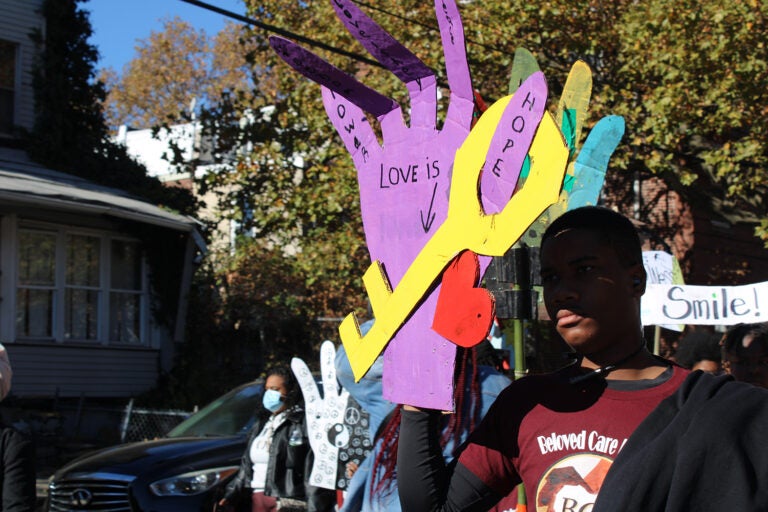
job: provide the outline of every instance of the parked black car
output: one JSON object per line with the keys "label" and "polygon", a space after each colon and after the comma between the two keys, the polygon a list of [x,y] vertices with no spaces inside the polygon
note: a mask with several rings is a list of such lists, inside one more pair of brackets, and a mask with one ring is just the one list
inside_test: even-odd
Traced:
{"label": "parked black car", "polygon": [[255,420],[255,413],[261,400],[264,384],[262,379],[238,387],[215,400],[171,430],[164,439],[126,444],[104,449],[80,458],[64,466],[51,477],[46,509],[50,512],[76,511],[147,512],[211,511],[225,484],[238,470],[240,459],[246,447],[247,435]]}

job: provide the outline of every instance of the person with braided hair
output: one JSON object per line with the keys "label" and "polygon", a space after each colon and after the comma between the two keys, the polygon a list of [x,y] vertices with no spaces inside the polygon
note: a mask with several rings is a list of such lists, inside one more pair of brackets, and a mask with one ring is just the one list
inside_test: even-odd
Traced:
{"label": "person with braided hair", "polygon": [[[339,381],[371,416],[370,427],[374,448],[369,456],[355,469],[340,512],[386,512],[400,510],[400,505],[396,477],[397,450],[400,431],[400,408],[383,398],[382,373],[382,356],[378,358],[372,367],[360,381],[356,383],[343,346],[336,352],[336,373]],[[473,428],[477,425],[496,397],[510,382],[508,378],[497,371],[494,349],[486,340],[474,349],[458,349],[456,363],[456,414],[445,415],[440,443],[446,460],[453,458],[458,448]],[[372,324],[372,320],[361,324],[361,331],[364,335]]]}

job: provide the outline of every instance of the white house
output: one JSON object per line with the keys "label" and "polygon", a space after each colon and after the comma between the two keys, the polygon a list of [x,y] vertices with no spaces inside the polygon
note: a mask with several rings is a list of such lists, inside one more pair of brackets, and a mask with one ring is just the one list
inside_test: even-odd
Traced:
{"label": "white house", "polygon": [[[80,396],[113,398],[133,396],[154,387],[161,371],[171,369],[175,344],[183,339],[186,297],[194,266],[194,258],[204,247],[194,219],[175,214],[116,190],[34,164],[14,143],[12,132],[15,126],[31,129],[34,116],[31,76],[35,48],[28,36],[33,29],[45,29],[39,10],[43,0],[0,0],[0,189],[0,341],[6,346],[14,372],[11,394],[20,397]],[[175,286],[172,298],[153,295],[151,266],[145,256],[151,238],[141,235],[150,232],[176,249],[165,254],[175,271],[171,281]],[[158,299],[174,306],[170,321],[160,322],[154,312]]]}
{"label": "white house", "polygon": [[[234,192],[234,188],[210,190],[205,194],[201,194],[196,180],[211,172],[227,172],[234,167],[239,157],[247,159],[253,148],[252,141],[245,141],[238,149],[225,154],[216,154],[216,142],[213,136],[205,133],[202,125],[198,120],[153,130],[149,128],[132,128],[122,125],[114,141],[124,146],[131,157],[145,165],[150,175],[156,177],[167,186],[183,187],[193,192],[202,202],[199,217],[215,224],[215,229],[210,237],[211,251],[224,250],[234,251],[238,234],[242,234],[240,223],[231,219],[229,210],[232,206],[221,199]],[[294,184],[299,187],[303,179],[304,157],[298,153],[290,159],[295,169]],[[287,256],[300,251],[298,241],[287,241],[272,237],[270,241],[282,247]],[[268,121],[274,112],[274,107],[269,106],[259,109],[259,120]],[[240,118],[241,127],[257,120],[251,112]],[[179,152],[180,161],[175,163],[187,167],[182,171],[172,162],[174,149]]]}

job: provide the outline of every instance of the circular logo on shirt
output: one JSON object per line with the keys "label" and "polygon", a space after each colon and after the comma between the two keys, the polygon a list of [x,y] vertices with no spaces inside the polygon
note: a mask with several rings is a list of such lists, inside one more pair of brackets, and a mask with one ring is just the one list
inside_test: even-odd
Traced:
{"label": "circular logo on shirt", "polygon": [[596,454],[582,453],[565,457],[549,468],[540,481],[536,494],[536,512],[553,512],[557,511],[590,512],[595,502],[599,490],[612,463],[612,459]]}

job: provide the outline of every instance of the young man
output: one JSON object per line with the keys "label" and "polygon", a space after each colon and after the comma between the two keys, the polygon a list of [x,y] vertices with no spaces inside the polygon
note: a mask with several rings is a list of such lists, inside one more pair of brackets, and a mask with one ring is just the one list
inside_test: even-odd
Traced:
{"label": "young man", "polygon": [[[485,510],[520,483],[524,483],[529,508],[538,511],[598,511],[597,496],[610,467],[634,431],[661,402],[679,389],[690,372],[652,355],[647,349],[641,330],[640,305],[646,282],[639,238],[630,221],[618,213],[599,207],[584,207],[565,213],[551,224],[542,238],[541,269],[545,306],[561,337],[580,356],[578,362],[552,374],[525,377],[512,383],[498,398],[477,430],[471,436],[454,466],[447,468],[435,448],[440,413],[403,406],[398,462],[399,495],[405,512],[436,510],[456,511]],[[622,489],[602,506],[602,510],[631,510],[622,500],[626,493]],[[654,430],[648,434],[651,443],[658,434]],[[656,468],[647,468],[649,480]],[[632,481],[631,473],[619,482]]]}

